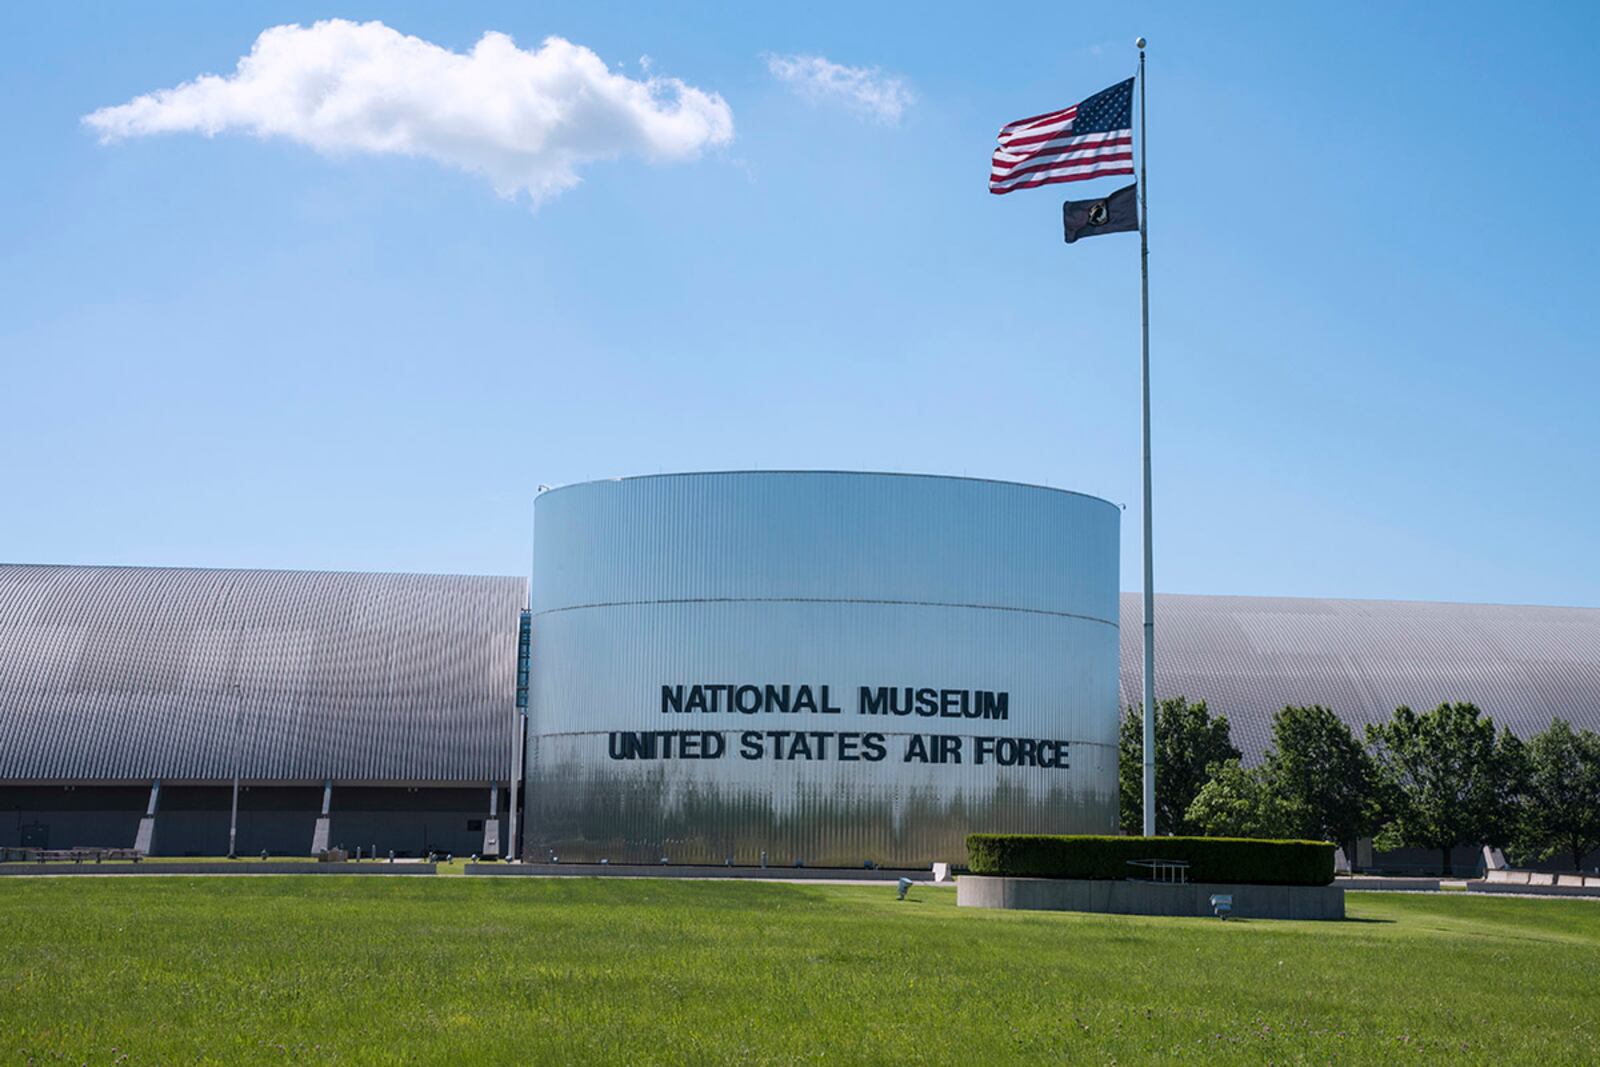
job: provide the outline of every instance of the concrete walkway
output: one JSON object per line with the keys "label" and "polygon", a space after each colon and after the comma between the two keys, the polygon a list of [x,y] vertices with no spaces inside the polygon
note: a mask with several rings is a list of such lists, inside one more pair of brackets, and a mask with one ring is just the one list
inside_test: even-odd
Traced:
{"label": "concrete walkway", "polygon": [[0,876],[69,877],[188,876],[209,876],[226,877],[296,875],[431,876],[436,875],[436,865],[428,863],[342,863],[282,862],[241,860],[233,862],[192,863],[153,861],[135,863],[0,863]]}
{"label": "concrete walkway", "polygon": [[895,884],[902,876],[918,883],[933,883],[932,870],[899,870],[840,868],[792,868],[701,865],[498,863],[467,863],[464,874],[475,876],[524,877],[614,877],[690,879],[729,879],[802,883],[825,882],[841,884]]}

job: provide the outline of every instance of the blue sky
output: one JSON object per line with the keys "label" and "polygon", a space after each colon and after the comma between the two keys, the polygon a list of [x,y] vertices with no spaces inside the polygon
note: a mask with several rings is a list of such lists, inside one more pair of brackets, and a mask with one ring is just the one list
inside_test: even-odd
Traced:
{"label": "blue sky", "polygon": [[[1138,284],[1136,237],[1060,242],[1060,200],[1117,188],[1120,178],[990,197],[984,184],[995,131],[1005,121],[1070,103],[1132,73],[1136,34],[1150,37],[1150,190],[1158,589],[1169,591],[1600,605],[1600,442],[1594,317],[1600,159],[1600,7],[1452,6],[1448,19],[1403,5],[1042,5],[1031,7],[792,5],[761,15],[747,6],[354,4],[12,5],[1,14],[0,353],[5,382],[0,559],[19,561],[526,573],[534,487],[632,473],[749,467],[883,469],[965,474],[1068,486],[1124,503],[1123,588],[1139,587]],[[625,78],[675,77],[727,110],[732,135],[653,160],[633,150],[571,166],[580,183],[542,198],[499,195],[491,178],[427,158],[309,148],[291,138],[178,132],[100,142],[83,117],[208,73],[229,74],[265,28],[336,17],[385,25],[458,53],[497,30],[531,51],[552,34],[588,49]],[[864,84],[898,83],[899,117],[774,76],[767,57],[802,55],[876,72]]]}

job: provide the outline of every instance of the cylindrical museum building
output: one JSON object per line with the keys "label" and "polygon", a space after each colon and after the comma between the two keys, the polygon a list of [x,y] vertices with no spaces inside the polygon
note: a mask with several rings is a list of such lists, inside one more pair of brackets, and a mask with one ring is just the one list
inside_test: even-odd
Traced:
{"label": "cylindrical museum building", "polygon": [[965,859],[964,836],[973,831],[1116,833],[1117,824],[1119,508],[1096,497],[1041,487],[966,478],[835,472],[738,472],[652,476],[578,484],[544,492],[536,500],[525,848],[529,860],[903,867]]}

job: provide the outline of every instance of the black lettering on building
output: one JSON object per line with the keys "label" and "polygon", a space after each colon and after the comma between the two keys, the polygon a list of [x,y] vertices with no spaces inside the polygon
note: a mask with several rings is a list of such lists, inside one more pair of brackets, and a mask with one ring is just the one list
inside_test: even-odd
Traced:
{"label": "black lettering on building", "polygon": [[979,718],[1003,720],[1008,719],[1008,692],[1004,691],[997,692],[979,691]]}

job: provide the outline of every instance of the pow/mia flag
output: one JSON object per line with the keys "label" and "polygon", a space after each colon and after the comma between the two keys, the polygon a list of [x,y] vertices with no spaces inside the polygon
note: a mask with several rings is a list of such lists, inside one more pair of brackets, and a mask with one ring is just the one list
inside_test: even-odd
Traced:
{"label": "pow/mia flag", "polygon": [[1101,199],[1063,202],[1063,215],[1065,241],[1070,244],[1081,238],[1106,233],[1135,231],[1139,228],[1135,182]]}

